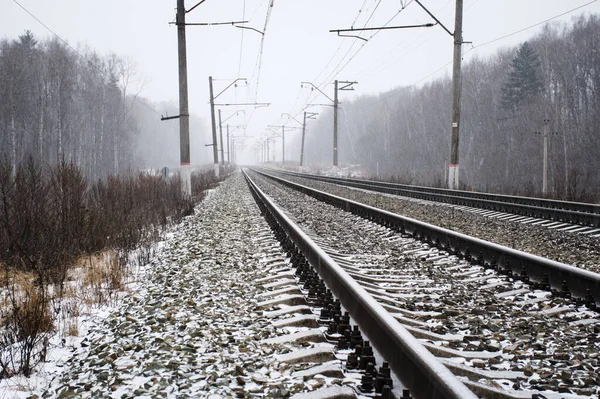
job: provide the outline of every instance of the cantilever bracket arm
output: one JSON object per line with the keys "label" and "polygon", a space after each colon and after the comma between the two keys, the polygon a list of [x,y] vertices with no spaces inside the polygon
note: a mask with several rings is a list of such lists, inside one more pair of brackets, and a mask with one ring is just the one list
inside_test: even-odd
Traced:
{"label": "cantilever bracket arm", "polygon": [[309,108],[309,107],[318,106],[325,106],[332,107],[335,105],[331,104],[307,104],[303,109],[303,111]]}
{"label": "cantilever bracket arm", "polygon": [[239,110],[237,111],[225,119],[221,122],[223,124],[228,120],[237,115],[240,113],[244,113],[245,115],[245,110]]}
{"label": "cantilever bracket arm", "polygon": [[435,24],[434,23],[430,23],[414,25],[390,26],[377,27],[363,28],[336,29],[331,30],[328,32],[337,32],[338,36],[345,37],[352,37],[361,39],[366,41],[369,40],[358,36],[346,35],[341,35],[340,32],[353,32],[381,30],[403,29],[418,28],[428,27],[432,27],[440,23],[439,22]]}
{"label": "cantilever bracket arm", "polygon": [[187,13],[191,12],[192,11],[200,5],[206,1],[207,0],[201,0],[201,1],[188,10],[184,11]]}
{"label": "cantilever bracket arm", "polygon": [[320,92],[323,95],[333,103],[335,101],[332,99],[326,94],[316,86],[313,83],[309,82],[301,82],[301,87],[305,84],[309,85]]}
{"label": "cantilever bracket arm", "polygon": [[[264,32],[261,31],[257,29],[251,27],[236,25],[234,26],[241,29],[247,29],[252,30],[259,33],[260,34],[264,36]],[[246,21],[242,23],[245,23],[249,21]]]}
{"label": "cantilever bracket arm", "polygon": [[216,99],[228,89],[238,81],[242,80],[247,81],[247,79],[245,78],[238,78],[236,79],[224,89],[219,93],[215,96],[214,95],[213,100]]}
{"label": "cantilever bracket arm", "polygon": [[439,24],[450,36],[454,36],[454,33],[449,31],[449,29],[447,28],[424,6],[423,5],[419,0],[415,0],[416,3],[430,16],[435,20],[437,24]]}
{"label": "cantilever bracket arm", "polygon": [[249,21],[231,21],[229,22],[209,22],[189,23],[181,24],[174,22],[170,22],[170,24],[182,25],[191,26],[213,26],[224,25],[228,25],[237,26],[234,24],[245,23]]}
{"label": "cantilever bracket arm", "polygon": [[263,107],[270,106],[270,103],[221,103],[217,104],[213,104],[216,106],[237,106],[235,105],[244,106],[250,106]]}
{"label": "cantilever bracket arm", "polygon": [[367,39],[359,36],[353,35],[345,35],[340,33],[340,31],[337,32],[338,37],[354,38],[362,40],[366,42],[369,40]]}
{"label": "cantilever bracket arm", "polygon": [[169,116],[163,117],[161,114],[161,121],[176,119],[178,119],[183,116],[188,116],[189,118],[189,114],[183,114],[174,116]]}
{"label": "cantilever bracket arm", "polygon": [[358,82],[354,81],[351,82],[347,81],[339,81],[338,83],[343,85],[337,89],[341,91],[344,90],[349,91],[353,91],[355,90],[353,86],[354,84],[358,84]]}
{"label": "cantilever bracket arm", "polygon": [[303,125],[303,123],[299,121],[294,117],[288,113],[282,113],[281,116],[287,115],[288,117],[288,121],[291,118],[292,119],[298,123],[298,124]]}

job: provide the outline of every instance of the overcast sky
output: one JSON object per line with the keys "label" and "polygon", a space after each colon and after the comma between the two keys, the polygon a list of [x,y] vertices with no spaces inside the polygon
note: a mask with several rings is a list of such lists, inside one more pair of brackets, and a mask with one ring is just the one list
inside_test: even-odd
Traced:
{"label": "overcast sky", "polygon": [[[311,82],[333,98],[333,79],[357,81],[354,92],[340,92],[340,102],[362,95],[382,92],[397,86],[419,84],[450,74],[452,54],[452,37],[440,27],[365,32],[360,35],[370,41],[337,37],[330,29],[421,24],[433,21],[416,2],[409,0],[208,0],[187,15],[187,22],[211,22],[250,21],[245,25],[263,32],[270,7],[270,17],[266,26],[262,58],[259,63],[262,34],[255,31],[228,26],[187,26],[187,40],[190,111],[204,118],[209,128],[208,75],[215,78],[215,95],[237,77],[248,78],[249,85],[241,84],[224,92],[217,101],[225,103],[270,103],[270,107],[247,107],[245,114],[240,113],[227,122],[233,124],[247,124],[247,135],[260,137],[267,125],[284,123],[281,113],[299,114],[307,103],[330,103],[327,98],[301,86],[302,81]],[[135,61],[140,80],[147,80],[141,95],[153,101],[178,101],[177,48],[176,27],[168,23],[174,21],[176,0],[16,0],[74,48],[86,45],[103,54],[112,52]],[[483,46],[476,47],[591,2],[591,4],[554,20],[567,22],[582,13],[600,13],[600,1],[582,0],[464,0],[464,40],[472,42],[464,47],[466,61],[475,56],[487,56],[500,48],[520,43],[541,30],[539,26]],[[13,38],[29,29],[38,37],[48,38],[52,34],[18,5],[15,0],[0,0],[0,37]],[[455,0],[420,0],[449,30],[453,32]],[[223,119],[236,111],[236,107],[222,107]],[[190,8],[200,0],[186,0],[186,7]],[[319,112],[319,107],[311,107],[312,111]]]}

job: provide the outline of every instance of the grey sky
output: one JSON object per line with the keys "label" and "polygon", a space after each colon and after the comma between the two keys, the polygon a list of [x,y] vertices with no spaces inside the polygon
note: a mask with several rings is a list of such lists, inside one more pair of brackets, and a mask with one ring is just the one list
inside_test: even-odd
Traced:
{"label": "grey sky", "polygon": [[[238,76],[251,79],[249,87],[232,88],[222,95],[218,102],[269,102],[271,107],[251,109],[229,120],[233,124],[248,124],[247,135],[260,136],[268,124],[282,124],[281,112],[299,113],[307,101],[326,103],[327,99],[299,86],[301,81],[309,81],[321,87],[326,94],[333,96],[332,80],[357,80],[356,92],[341,92],[340,101],[360,95],[382,92],[397,86],[415,84],[452,60],[452,39],[441,27],[373,32],[365,32],[362,36],[371,39],[367,42],[349,38],[339,38],[328,30],[351,27],[363,27],[372,14],[368,26],[381,26],[396,16],[388,25],[420,24],[432,21],[417,4],[407,0],[208,0],[188,15],[188,22],[212,22],[249,20],[248,26],[263,31],[269,2],[274,1],[266,31],[257,98],[258,60],[261,38],[260,33],[230,26],[214,27],[187,27],[190,111],[204,118],[209,127],[208,76],[216,77],[215,92],[219,92]],[[178,101],[176,28],[168,23],[174,20],[176,1],[159,0],[18,0],[22,5],[73,46],[86,45],[102,53],[114,52],[135,61],[139,75],[148,81],[141,95],[154,101]],[[474,49],[465,54],[465,62],[474,56],[487,56],[500,48],[522,42],[539,31],[540,26],[481,47],[477,46],[568,11],[592,0],[464,0],[464,40],[473,42]],[[12,0],[1,0],[0,37],[14,38],[28,28],[40,38],[52,35]],[[454,24],[454,0],[421,0],[451,31]],[[600,13],[600,1],[595,2],[555,20],[568,21],[580,13]],[[421,82],[449,74],[450,65]],[[233,106],[222,110],[224,118],[236,111]],[[198,1],[189,0],[185,2],[188,9]],[[397,15],[402,4],[410,4]],[[465,53],[471,46],[465,44]]]}

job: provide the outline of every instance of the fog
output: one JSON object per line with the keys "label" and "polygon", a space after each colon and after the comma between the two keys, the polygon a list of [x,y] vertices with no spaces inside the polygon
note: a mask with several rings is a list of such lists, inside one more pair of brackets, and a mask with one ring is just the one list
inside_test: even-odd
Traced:
{"label": "fog", "polygon": [[[258,0],[223,0],[206,2],[187,14],[187,22],[220,22],[249,21],[242,25],[256,30],[230,26],[187,26],[187,42],[190,110],[192,117],[192,164],[212,163],[210,127],[208,76],[215,77],[215,92],[219,93],[236,78],[247,78],[247,84],[242,82],[224,92],[219,98],[219,103],[268,103],[269,107],[239,106],[221,106],[223,120],[236,113],[227,123],[244,127],[231,135],[248,135],[246,140],[236,139],[240,162],[256,162],[259,142],[270,135],[268,125],[297,125],[282,113],[301,119],[304,108],[320,114],[313,125],[321,127],[318,134],[325,140],[332,122],[328,98],[300,82],[310,82],[332,98],[334,79],[357,81],[354,91],[340,92],[341,121],[357,119],[349,104],[358,101],[377,101],[380,95],[396,88],[442,87],[450,76],[453,41],[451,36],[440,27],[357,32],[365,40],[339,37],[328,30],[356,27],[399,26],[434,22],[414,1],[346,0],[289,2]],[[124,109],[136,109],[135,126],[120,121],[131,132],[130,149],[136,160],[119,165],[158,167],[178,164],[178,121],[160,121],[161,115],[178,115],[177,37],[174,24],[175,2],[162,1],[126,2],[111,0],[103,2],[21,0],[5,2],[0,18],[0,37],[11,43],[28,29],[40,43],[67,41],[67,51],[80,60],[95,52],[101,60],[113,55],[131,66],[126,92],[119,81],[118,86],[125,96]],[[516,1],[465,0],[464,4],[463,57],[465,63],[497,57],[498,51],[508,51],[543,31],[545,21],[570,23],[577,16],[600,12],[599,2],[546,0]],[[421,2],[451,31],[454,24],[454,0],[430,0]],[[440,100],[439,132],[441,136],[450,134],[449,110],[443,102],[444,90],[429,93]],[[3,107],[3,148],[10,148],[11,118]],[[294,141],[300,132],[290,131],[288,154],[297,158]],[[39,111],[35,116],[23,115],[22,130],[40,120]],[[398,118],[400,103],[387,107],[388,118]],[[473,118],[468,107],[463,106],[463,118]],[[306,158],[318,160],[318,154],[310,153]],[[424,112],[425,122],[429,122],[431,112]],[[83,123],[90,132],[94,122]],[[185,3],[189,10],[196,3],[189,1]],[[344,155],[341,162],[355,162]],[[435,170],[443,171],[436,158]],[[357,140],[354,152],[362,148]],[[57,130],[47,124],[43,129]],[[353,134],[351,129],[340,134]]]}

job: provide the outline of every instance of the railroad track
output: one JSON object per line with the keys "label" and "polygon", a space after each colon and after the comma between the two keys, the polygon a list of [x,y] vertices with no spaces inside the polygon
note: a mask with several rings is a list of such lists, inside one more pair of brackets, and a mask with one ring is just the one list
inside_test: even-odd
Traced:
{"label": "railroad track", "polygon": [[414,198],[424,201],[429,201],[448,204],[458,209],[479,214],[484,216],[526,224],[541,225],[548,228],[596,237],[600,237],[600,204],[593,204],[526,197],[443,189],[427,187],[349,178],[323,176],[286,171],[269,169],[268,172],[341,185],[377,192]]}
{"label": "railroad track", "polygon": [[[295,273],[302,276],[316,304],[322,304],[324,292],[321,279],[337,298],[398,376],[417,398],[442,397],[534,397],[542,392],[539,398],[580,397],[599,397],[594,387],[598,386],[598,313],[594,311],[598,295],[598,275],[484,242],[474,241],[451,232],[371,208],[269,176],[253,174],[247,179],[253,193],[270,222],[276,225],[279,236],[292,257],[292,263],[302,265]],[[330,330],[329,339],[339,339],[339,347],[351,346],[352,334],[344,331],[350,323],[337,317]],[[315,200],[308,200],[290,192],[291,187],[345,210],[337,210]],[[301,259],[306,259],[317,271],[319,278],[311,274]],[[351,367],[359,357],[347,356]],[[283,204],[282,210],[264,192]],[[583,299],[578,301],[570,297],[579,295]],[[512,272],[513,265],[521,272]]]}

